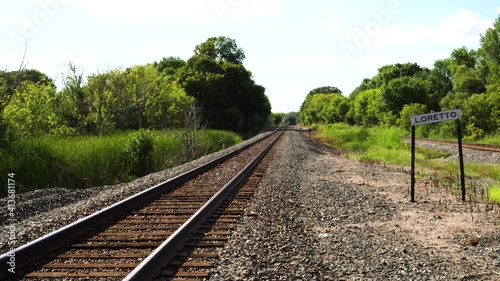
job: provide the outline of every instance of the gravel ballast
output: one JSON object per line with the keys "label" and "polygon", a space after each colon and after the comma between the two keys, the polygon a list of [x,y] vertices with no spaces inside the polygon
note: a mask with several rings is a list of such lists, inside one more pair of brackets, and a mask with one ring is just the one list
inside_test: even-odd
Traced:
{"label": "gravel ballast", "polygon": [[[222,253],[217,271],[209,280],[500,280],[500,245],[498,213],[489,214],[490,221],[480,221],[480,214],[476,214],[478,223],[472,223],[474,230],[469,227],[471,223],[459,224],[438,227],[426,234],[423,230],[437,222],[447,222],[449,217],[468,208],[463,204],[448,203],[449,213],[445,212],[439,204],[435,206],[425,199],[423,204],[409,204],[405,198],[408,175],[388,171],[382,167],[366,166],[311,145],[305,136],[298,132],[289,132],[284,136],[275,159],[271,164],[246,212],[259,215],[246,216]],[[477,234],[481,241],[477,246],[467,245],[467,239]],[[388,196],[395,192],[402,196]],[[483,229],[479,224],[489,224]],[[434,235],[438,229],[440,237]]]}

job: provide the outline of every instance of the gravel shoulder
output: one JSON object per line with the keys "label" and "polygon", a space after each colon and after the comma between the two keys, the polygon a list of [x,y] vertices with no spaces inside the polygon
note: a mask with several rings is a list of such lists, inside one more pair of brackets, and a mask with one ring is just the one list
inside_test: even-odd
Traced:
{"label": "gravel shoulder", "polygon": [[209,280],[500,280],[500,208],[477,204],[462,203],[442,190],[434,190],[417,181],[417,203],[408,203],[409,176],[405,173],[395,172],[381,166],[370,166],[342,157],[318,144],[310,143],[305,134],[298,132],[287,132],[279,144],[279,149],[246,212],[251,215],[245,217],[226,247],[222,250],[217,272]]}

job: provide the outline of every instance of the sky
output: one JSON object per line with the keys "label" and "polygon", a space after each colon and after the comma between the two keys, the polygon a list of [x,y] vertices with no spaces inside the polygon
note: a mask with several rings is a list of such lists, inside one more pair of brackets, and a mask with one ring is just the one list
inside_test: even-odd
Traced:
{"label": "sky", "polygon": [[174,56],[186,60],[192,56],[195,46],[214,36],[231,37],[246,54],[245,67],[252,72],[255,82],[265,87],[274,112],[298,111],[308,92],[320,86],[336,86],[347,96],[366,78],[374,77],[380,67],[388,64],[414,62],[431,69],[434,61],[448,57],[453,50],[464,46],[470,49],[478,49],[481,35],[492,25],[500,13],[500,0],[467,1],[463,0],[446,1],[424,0],[317,0],[307,1],[285,0],[54,0],[2,0],[0,6],[0,69],[10,71],[18,69],[23,59],[28,68],[40,70],[58,82],[68,70],[68,63],[72,62],[85,76],[110,70],[155,62],[165,57]]}

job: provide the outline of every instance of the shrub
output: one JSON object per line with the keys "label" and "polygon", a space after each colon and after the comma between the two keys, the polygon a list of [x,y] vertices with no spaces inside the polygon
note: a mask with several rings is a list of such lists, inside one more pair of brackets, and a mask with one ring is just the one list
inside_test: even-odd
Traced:
{"label": "shrub", "polygon": [[152,164],[153,138],[150,131],[145,130],[139,130],[139,131],[131,135],[128,140],[126,145],[125,152],[127,156],[128,166],[132,174],[136,176],[142,176],[147,174],[152,168]]}

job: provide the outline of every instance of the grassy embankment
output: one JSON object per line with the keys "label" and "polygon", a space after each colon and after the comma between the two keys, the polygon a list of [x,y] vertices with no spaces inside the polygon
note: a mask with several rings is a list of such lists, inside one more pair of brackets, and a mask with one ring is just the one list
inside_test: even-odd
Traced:
{"label": "grassy embankment", "polygon": [[[44,188],[53,187],[83,188],[130,181],[145,174],[175,166],[186,161],[186,157],[181,130],[169,130],[167,131],[149,131],[129,132],[105,136],[85,136],[69,138],[41,138],[14,143],[6,149],[0,149],[0,171],[2,180],[0,192],[0,196],[5,196],[7,189],[6,173],[15,173],[16,189],[17,193]],[[242,141],[241,137],[234,133],[224,131],[208,130],[199,136],[199,153],[205,155],[228,147]]]}
{"label": "grassy embankment", "polygon": [[[385,163],[390,165],[408,167],[411,162],[411,152],[409,146],[404,142],[403,137],[407,136],[408,132],[399,128],[394,127],[388,128],[380,127],[366,128],[354,126],[349,126],[345,124],[335,124],[316,126],[316,139],[335,148],[347,151],[349,156],[358,160],[371,163]],[[423,178],[432,175],[435,185],[455,185],[458,189],[458,177],[459,165],[458,161],[443,161],[439,159],[448,156],[450,154],[431,149],[425,149],[416,147],[415,163],[418,177]],[[485,178],[491,178],[494,183],[489,189],[487,193],[490,200],[496,202],[500,203],[500,164],[472,163],[465,162],[465,174],[468,179]],[[500,137],[487,138],[486,142],[493,144],[497,143]],[[466,185],[468,189],[472,187]],[[452,191],[456,193],[456,189]]]}

